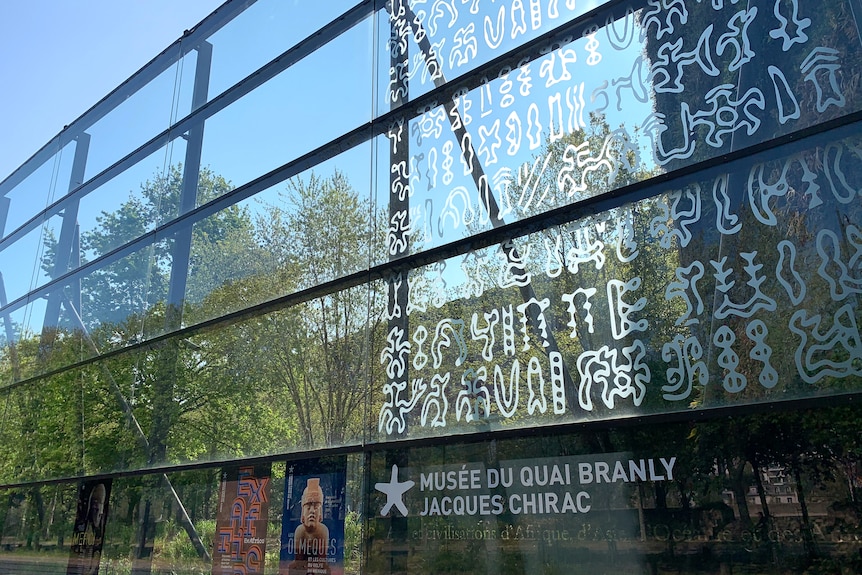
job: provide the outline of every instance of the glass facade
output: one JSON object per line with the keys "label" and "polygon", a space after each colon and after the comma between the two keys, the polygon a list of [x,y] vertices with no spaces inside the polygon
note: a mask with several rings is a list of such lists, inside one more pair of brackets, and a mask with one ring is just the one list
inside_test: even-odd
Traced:
{"label": "glass facade", "polygon": [[862,335],[862,88],[861,0],[611,0],[344,0],[334,1],[229,0],[0,183],[0,573],[378,574],[415,573],[853,573],[862,571]]}

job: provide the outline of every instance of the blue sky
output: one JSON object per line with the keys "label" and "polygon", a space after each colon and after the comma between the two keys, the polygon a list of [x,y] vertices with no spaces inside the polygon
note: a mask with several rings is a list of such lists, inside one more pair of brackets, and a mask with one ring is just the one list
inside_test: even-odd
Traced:
{"label": "blue sky", "polygon": [[0,135],[0,182],[60,131],[182,35],[183,31],[194,26],[222,4],[224,0],[29,0],[0,2]]}

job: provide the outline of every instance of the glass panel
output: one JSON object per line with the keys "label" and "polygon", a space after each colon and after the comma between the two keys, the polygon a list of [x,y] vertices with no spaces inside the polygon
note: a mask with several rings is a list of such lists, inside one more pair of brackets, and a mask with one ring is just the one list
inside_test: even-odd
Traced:
{"label": "glass panel", "polygon": [[[91,138],[85,175],[86,181],[131,152],[160,132],[168,128],[173,118],[185,116],[190,110],[174,110],[179,103],[175,95],[179,89],[181,73],[175,63],[127,98],[124,102],[93,124],[87,131]],[[185,106],[189,106],[190,98],[184,97]]]}
{"label": "glass panel", "polygon": [[150,293],[166,293],[170,264],[169,255],[160,243],[141,246],[138,250],[115,261],[106,264],[80,277],[81,305],[79,309],[88,334],[101,353],[140,340],[146,315],[153,312],[147,298]]}
{"label": "glass panel", "polygon": [[[201,165],[239,186],[361,125],[370,119],[370,99],[361,96],[371,91],[371,19],[370,17],[257,89],[207,120],[206,124]],[[351,93],[356,97],[344,97]]]}
{"label": "glass panel", "polygon": [[[545,437],[533,437],[372,453],[370,460],[367,573],[647,573],[762,573],[775,571],[797,574],[829,570],[829,565],[858,570],[862,521],[853,509],[858,496],[856,428],[860,414],[858,407],[840,407],[806,411],[729,417],[703,422],[642,425]],[[835,453],[851,454],[849,467],[833,457]]]}
{"label": "glass panel", "polygon": [[151,231],[159,224],[177,215],[182,176],[181,169],[185,144],[181,138],[145,158],[80,199],[77,214],[83,263],[94,260],[116,248]]}
{"label": "glass panel", "polygon": [[9,206],[3,230],[4,237],[32,218],[57,198],[65,194],[69,190],[71,169],[75,153],[76,142],[70,142],[60,151],[56,153],[33,171],[29,176],[5,194],[9,201]]}
{"label": "glass panel", "polygon": [[[140,477],[116,478],[112,481],[101,568],[121,573],[129,572],[133,565],[142,572],[221,573],[241,564],[248,572],[275,573],[279,571],[280,550],[293,546],[294,529],[284,530],[283,525],[294,527],[299,521],[300,502],[307,499],[307,477],[320,479],[322,498],[320,526],[328,528],[332,549],[330,566],[333,573],[359,573],[363,548],[361,538],[363,510],[363,457],[355,455],[284,462],[276,461]],[[230,512],[241,508],[241,518]],[[337,492],[329,488],[336,483],[340,486]],[[243,557],[232,556],[237,550]]]}
{"label": "glass panel", "polygon": [[[37,361],[39,344],[41,337],[43,321],[45,315],[46,301],[40,298],[18,308],[3,317],[4,327],[4,333],[7,337],[7,342],[3,350],[3,361],[4,383],[10,383],[41,373],[45,366]],[[14,342],[14,346],[9,344],[10,340]]]}
{"label": "glass panel", "polygon": [[[777,16],[727,3],[718,12],[706,2],[663,12],[654,7],[632,12],[583,36],[536,49],[535,59],[501,69],[472,91],[459,90],[450,101],[426,107],[418,117],[395,121],[379,144],[379,170],[392,176],[378,178],[378,198],[391,206],[389,247],[398,255],[410,253],[616,189],[653,176],[844,115],[859,109],[859,96],[838,78],[862,61],[858,36],[853,26],[833,28],[829,23],[848,10],[841,2],[823,10],[818,2],[810,5],[810,25],[823,36],[790,35]],[[440,27],[448,13],[440,8]],[[687,19],[686,26],[676,26],[677,18]]]}
{"label": "glass panel", "polygon": [[[463,2],[437,2],[429,3],[425,0],[397,0],[378,13],[378,36],[381,40],[378,50],[380,76],[378,85],[382,100],[378,104],[378,114],[388,111],[391,105],[409,93],[410,98],[418,97],[441,83],[463,76],[471,70],[537,37],[543,33],[563,25],[607,2],[603,1],[584,2],[549,0],[497,0],[494,4],[470,0]],[[404,79],[410,88],[399,97],[398,88],[404,85]]]}
{"label": "glass panel", "polygon": [[2,407],[5,414],[0,434],[10,442],[2,466],[8,473],[2,481],[17,482],[24,478],[29,481],[107,472],[139,467],[145,463],[145,438],[136,432],[138,424],[130,412],[135,401],[133,379],[135,364],[129,361],[135,356],[124,356],[33,381],[2,394]]}
{"label": "glass panel", "polygon": [[859,293],[860,203],[856,200],[860,158],[851,151],[859,146],[856,135],[837,140],[829,136],[660,186],[660,195],[412,271],[407,278],[390,281],[389,335],[380,358],[389,379],[383,391],[377,430],[382,438],[461,432],[743,404],[860,390],[862,384]]}
{"label": "glass panel", "polygon": [[239,203],[196,223],[192,235],[184,323],[189,325],[266,301],[365,269],[371,258],[369,243],[374,234],[368,218],[373,213],[364,191],[370,180],[370,143],[349,150],[287,181],[275,185]]}
{"label": "glass panel", "polygon": [[[209,87],[210,98],[217,96],[225,90],[273,59],[298,42],[335,18],[357,3],[357,0],[334,0],[318,4],[288,3],[277,0],[258,0],[208,39],[213,46],[213,64]],[[248,38],[254,38],[255,42],[249,42]]]}
{"label": "glass panel", "polygon": [[184,462],[288,452],[313,448],[359,444],[364,434],[369,370],[382,371],[368,363],[372,354],[367,329],[379,331],[380,316],[368,316],[369,294],[367,287],[361,286],[202,334],[160,342],[155,348],[139,354],[135,369],[139,390],[135,413],[159,461]]}
{"label": "glass panel", "polygon": [[7,301],[13,301],[29,292],[36,282],[36,276],[40,275],[38,269],[41,250],[43,246],[42,226],[37,226],[26,234],[20,237],[12,244],[5,247],[0,253],[0,272],[2,276]]}
{"label": "glass panel", "polygon": [[78,498],[76,485],[71,483],[59,483],[6,491],[2,492],[3,507],[0,511],[0,525],[2,529],[2,544],[0,548],[0,563],[5,573],[26,573],[65,574],[68,564]]}
{"label": "glass panel", "polygon": [[77,369],[12,389],[3,395],[7,414],[3,424],[3,433],[9,441],[4,454],[12,476],[5,477],[5,482],[19,482],[23,476],[30,482],[57,477],[76,476],[84,472],[84,444],[82,440],[82,389],[84,384],[83,373]]}

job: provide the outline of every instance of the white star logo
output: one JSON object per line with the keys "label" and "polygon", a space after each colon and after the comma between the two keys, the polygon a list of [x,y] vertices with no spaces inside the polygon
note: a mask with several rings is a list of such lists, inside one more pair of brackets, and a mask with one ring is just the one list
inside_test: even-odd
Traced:
{"label": "white star logo", "polygon": [[408,510],[403,501],[403,495],[416,484],[411,479],[404,482],[399,482],[398,477],[398,469],[397,465],[393,464],[389,483],[379,482],[375,484],[375,489],[385,494],[387,499],[386,503],[380,512],[381,516],[386,516],[394,505],[405,517],[408,515]]}

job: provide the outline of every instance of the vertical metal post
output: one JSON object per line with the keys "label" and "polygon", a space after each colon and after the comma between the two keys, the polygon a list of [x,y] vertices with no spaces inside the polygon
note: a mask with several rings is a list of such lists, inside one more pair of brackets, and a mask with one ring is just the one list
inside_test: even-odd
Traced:
{"label": "vertical metal post", "polygon": [[[179,360],[179,344],[176,338],[171,338],[157,351],[156,372],[153,385],[152,421],[148,441],[148,464],[161,463],[166,457],[167,443],[170,431],[177,418],[177,406],[174,400],[174,386],[177,376],[177,364]],[[174,331],[181,326],[192,240],[192,227],[188,225],[175,233],[171,250],[171,269],[164,324],[166,332]],[[196,207],[205,122],[201,121],[186,133],[186,149],[180,195],[179,214],[186,213]],[[212,58],[212,45],[205,41],[196,47],[197,57],[192,98],[192,110],[207,102]],[[143,519],[140,526],[133,575],[149,573],[152,559],[152,539],[155,529],[153,517],[149,515]],[[168,479],[164,476],[164,487],[168,489],[179,506],[178,518],[200,557],[210,563],[211,557]],[[151,505],[151,500],[147,498],[145,505]]]}
{"label": "vertical metal post", "polygon": [[[177,329],[181,322],[183,305],[186,288],[192,237],[192,227],[180,229],[175,235],[172,250],[172,260],[165,326],[167,330]],[[186,136],[186,149],[179,209],[179,214],[186,213],[196,207],[204,132],[204,122],[202,121],[189,130]],[[192,99],[192,110],[196,109],[207,102],[212,58],[212,44],[203,41],[196,49],[197,59]]]}
{"label": "vertical metal post", "polygon": [[[55,249],[55,258],[52,277],[56,278],[70,270],[69,265],[74,253],[79,253],[77,244],[78,232],[78,219],[79,199],[75,198],[68,203],[64,209],[62,215],[63,221]],[[47,351],[52,345],[59,321],[60,306],[65,300],[62,293],[63,286],[58,286],[48,297],[42,329],[40,349]],[[72,191],[83,183],[90,142],[90,134],[82,133],[76,137],[75,153],[68,188],[68,193]],[[82,309],[77,311],[83,316]]]}

